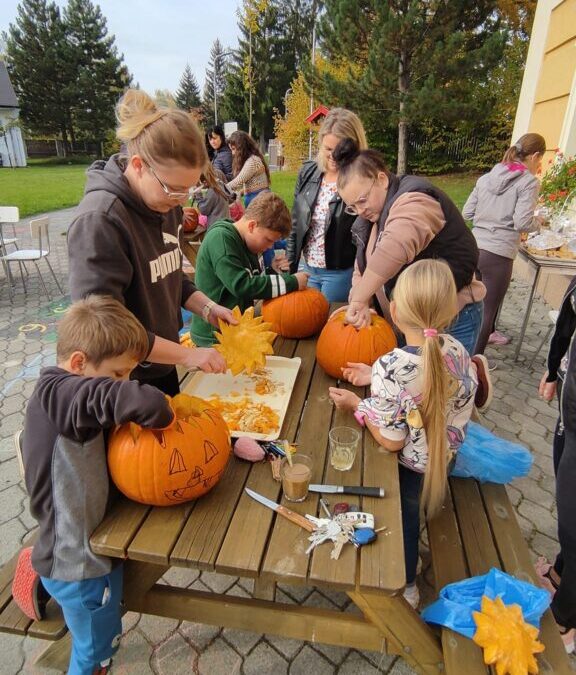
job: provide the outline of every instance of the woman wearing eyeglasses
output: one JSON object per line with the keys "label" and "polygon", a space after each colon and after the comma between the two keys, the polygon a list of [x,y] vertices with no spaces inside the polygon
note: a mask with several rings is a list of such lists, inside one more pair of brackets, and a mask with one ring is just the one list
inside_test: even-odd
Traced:
{"label": "woman wearing eyeglasses", "polygon": [[182,274],[182,257],[179,239],[182,231],[183,207],[208,161],[203,137],[189,115],[176,109],[158,108],[152,99],[140,90],[128,90],[117,106],[118,127],[117,136],[126,146],[126,155],[114,155],[107,161],[97,161],[88,169],[85,193],[68,232],[69,280],[72,299],[77,300],[91,294],[110,295],[122,302],[141,321],[149,335],[150,351],[145,362],[133,371],[133,378],[156,386],[172,396],[179,391],[175,364],[190,369],[199,368],[207,372],[224,372],[226,363],[214,349],[190,349],[179,345],[179,330],[182,326],[181,306],[196,313],[217,326],[218,317],[235,324],[231,311],[214,303]]}
{"label": "woman wearing eyeglasses", "polygon": [[355,271],[346,314],[347,322],[359,328],[370,324],[370,307],[372,300],[380,313],[387,313],[389,299],[400,272],[414,261],[429,258],[440,258],[448,263],[454,276],[458,293],[459,315],[449,331],[472,355],[482,321],[483,301],[487,289],[475,276],[479,254],[475,240],[456,206],[447,195],[423,178],[412,176],[397,176],[389,171],[382,156],[374,150],[360,150],[353,141],[344,140],[334,149],[333,156],[339,168],[338,190],[346,205],[346,212],[357,217],[352,229],[357,249]]}
{"label": "woman wearing eyeglasses", "polygon": [[287,256],[292,274],[299,269],[310,274],[308,285],[320,290],[329,301],[346,301],[350,289],[356,251],[352,240],[351,227],[356,217],[346,213],[344,203],[337,190],[338,168],[332,157],[333,150],[342,139],[350,138],[362,149],[367,147],[365,133],[360,119],[351,111],[341,108],[334,108],[327,115],[319,130],[319,152],[315,161],[305,161],[298,175],[292,212],[292,230],[287,242]]}

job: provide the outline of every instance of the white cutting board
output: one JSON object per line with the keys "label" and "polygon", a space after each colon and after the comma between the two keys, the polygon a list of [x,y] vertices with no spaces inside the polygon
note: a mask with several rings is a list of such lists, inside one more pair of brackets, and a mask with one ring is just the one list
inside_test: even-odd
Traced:
{"label": "white cutting board", "polygon": [[[257,394],[254,389],[255,381],[245,374],[234,376],[229,370],[224,374],[215,374],[198,371],[191,377],[183,392],[207,400],[215,395],[233,401],[245,395],[255,402],[264,403],[279,414],[279,425],[277,431],[267,435],[259,433],[230,429],[231,436],[236,437],[242,436],[264,441],[274,440],[279,437],[292,392],[301,363],[300,357],[289,358],[276,356],[266,356],[266,369],[270,371],[270,378],[275,382],[279,382],[283,384],[279,391],[262,395]],[[232,392],[239,393],[239,397],[232,396]]]}

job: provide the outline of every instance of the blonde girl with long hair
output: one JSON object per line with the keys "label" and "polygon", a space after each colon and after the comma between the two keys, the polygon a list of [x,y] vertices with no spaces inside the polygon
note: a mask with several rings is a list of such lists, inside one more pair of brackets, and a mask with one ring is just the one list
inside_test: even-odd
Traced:
{"label": "blonde girl with long hair", "polygon": [[179,391],[176,364],[191,369],[199,368],[207,372],[223,372],[226,367],[223,358],[214,349],[189,349],[179,344],[179,330],[182,326],[181,306],[202,316],[216,326],[219,318],[235,324],[231,311],[216,304],[183,276],[180,240],[184,215],[183,208],[208,161],[203,137],[191,116],[182,110],[159,107],[144,91],[129,89],[117,105],[117,137],[123,144],[125,152],[95,163],[88,170],[85,192],[68,232],[69,282],[73,302],[92,294],[109,295],[123,303],[140,321],[148,332],[149,353],[133,372],[134,379],[154,385],[172,396]]}
{"label": "blonde girl with long hair", "polygon": [[371,396],[363,400],[351,391],[330,387],[330,396],[337,407],[352,411],[359,423],[366,426],[379,444],[387,451],[398,452],[407,584],[404,597],[415,607],[420,597],[415,582],[418,557],[419,513],[421,505],[429,518],[434,517],[441,508],[446,493],[449,468],[462,441],[473,409],[477,380],[476,369],[463,345],[446,331],[458,313],[456,285],[450,267],[442,260],[426,259],[414,263],[403,271],[397,281],[390,306],[393,321],[406,338],[406,345],[380,357],[371,368],[363,364],[351,363],[343,370],[343,378],[358,386],[371,384]]}

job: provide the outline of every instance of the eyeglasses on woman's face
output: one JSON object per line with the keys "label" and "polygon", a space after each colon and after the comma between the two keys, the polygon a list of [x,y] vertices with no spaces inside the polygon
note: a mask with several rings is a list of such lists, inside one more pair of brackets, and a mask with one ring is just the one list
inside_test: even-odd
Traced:
{"label": "eyeglasses on woman's face", "polygon": [[190,191],[194,188],[190,188],[185,191],[177,191],[172,189],[161,180],[151,165],[143,160],[142,160],[157,181],[168,198],[174,200],[179,201],[190,198]]}
{"label": "eyeglasses on woman's face", "polygon": [[367,192],[359,197],[356,201],[346,206],[344,210],[346,214],[351,215],[359,215],[359,213],[365,209],[371,192],[377,180],[377,176],[376,176]]}

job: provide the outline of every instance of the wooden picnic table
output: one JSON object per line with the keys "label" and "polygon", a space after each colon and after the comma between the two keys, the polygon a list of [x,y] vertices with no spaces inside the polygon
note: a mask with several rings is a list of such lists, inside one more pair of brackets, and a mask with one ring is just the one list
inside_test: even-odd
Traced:
{"label": "wooden picnic table", "polygon": [[[170,507],[148,507],[121,497],[90,539],[94,552],[125,560],[124,609],[158,616],[385,653],[400,654],[419,674],[486,675],[493,671],[484,665],[481,650],[470,640],[446,628],[441,631],[430,628],[401,596],[405,578],[397,457],[379,448],[364,429],[361,448],[351,471],[341,473],[331,468],[327,454],[329,428],[355,424],[351,415],[332,408],[327,390],[334,382],[315,361],[316,339],[292,340],[278,338],[274,345],[277,356],[300,357],[302,361],[280,436],[299,443],[297,447],[314,458],[312,481],[319,482],[385,487],[384,499],[326,496],[332,501],[353,501],[375,516],[377,527],[387,526],[375,542],[358,550],[346,544],[338,561],[330,559],[332,546],[326,542],[306,556],[308,533],[250,498],[243,490],[246,486],[275,501],[281,501],[281,486],[272,479],[268,463],[251,464],[232,457],[221,481],[209,493],[197,501]],[[437,592],[448,583],[486,572],[494,566],[518,577],[538,583],[529,552],[504,485],[484,484],[468,479],[452,479],[441,515],[427,523],[430,551]],[[182,588],[156,582],[173,567],[199,569],[254,579],[254,596],[247,598]],[[359,610],[355,613],[275,602],[276,583],[315,586],[346,592]],[[541,672],[562,675],[572,672],[552,614],[548,609],[542,620],[540,637],[547,649],[537,657]],[[46,649],[36,662],[40,666],[64,669],[69,659],[70,639],[69,633]],[[301,514],[319,515],[319,494],[310,493],[304,503],[281,502]],[[19,625],[23,617],[13,616],[11,602],[4,611],[9,615],[4,623],[0,613],[0,629],[25,634],[28,629]],[[61,618],[49,639],[60,637]]]}
{"label": "wooden picnic table", "polygon": [[[405,576],[397,464],[396,456],[380,449],[366,430],[363,434],[362,446],[352,469],[346,473],[333,470],[327,458],[329,428],[355,422],[350,414],[335,410],[328,397],[328,387],[335,383],[315,362],[316,339],[292,340],[278,338],[275,344],[275,354],[287,357],[300,356],[302,361],[280,437],[299,442],[297,447],[314,458],[313,482],[385,487],[386,498],[352,498],[363,510],[374,513],[377,527],[387,526],[376,542],[358,550],[346,544],[338,562],[330,559],[331,544],[323,544],[306,556],[307,532],[251,499],[243,490],[246,486],[277,502],[281,500],[281,485],[273,480],[268,462],[252,464],[232,457],[223,478],[212,491],[197,501],[172,507],[148,507],[121,498],[90,540],[95,553],[125,559],[125,599],[127,610],[298,639],[402,655],[418,672],[437,673],[444,667],[440,639],[402,598]],[[187,567],[255,579],[253,598],[241,598],[156,584],[165,572],[174,567]],[[346,592],[361,611],[357,614],[274,602],[275,583],[317,586]],[[319,515],[319,495],[310,493],[305,502],[298,504],[281,501],[299,513]]]}

